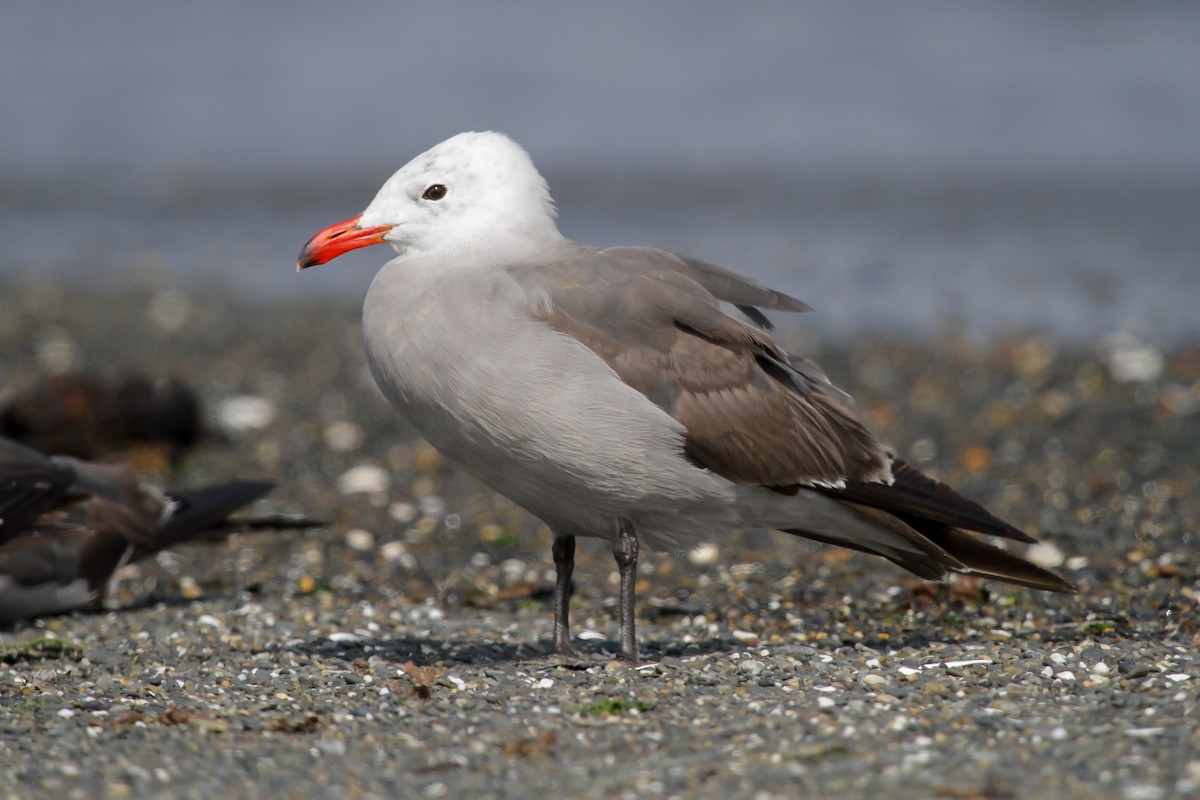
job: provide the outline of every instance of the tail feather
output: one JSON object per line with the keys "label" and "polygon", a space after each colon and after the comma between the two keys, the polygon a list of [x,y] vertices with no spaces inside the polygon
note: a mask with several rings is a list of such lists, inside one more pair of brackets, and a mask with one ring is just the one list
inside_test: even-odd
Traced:
{"label": "tail feather", "polygon": [[926,580],[941,580],[948,571],[939,559],[925,558],[906,552],[877,549],[849,540],[839,539],[805,530],[793,529],[784,529],[783,532],[826,544],[843,547],[872,555],[881,556]]}
{"label": "tail feather", "polygon": [[263,496],[274,487],[274,483],[266,481],[233,481],[228,483],[185,491],[172,491],[167,496],[176,504],[170,516],[161,526],[155,534],[152,547],[139,552],[136,557],[143,557],[162,550],[180,542],[203,535],[222,525],[233,512]]}

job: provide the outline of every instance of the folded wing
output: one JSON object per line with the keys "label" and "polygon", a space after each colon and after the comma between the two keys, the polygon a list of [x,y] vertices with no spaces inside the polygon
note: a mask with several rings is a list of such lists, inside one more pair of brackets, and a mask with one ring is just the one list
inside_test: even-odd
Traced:
{"label": "folded wing", "polygon": [[[786,353],[767,333],[770,323],[759,307],[793,312],[809,309],[800,301],[715,266],[651,248],[580,249],[562,260],[511,268],[526,274],[517,277],[546,287],[550,300],[541,315],[551,327],[584,343],[619,376],[686,427],[685,453],[698,465],[739,484],[761,485],[785,494],[816,491],[833,498],[874,525],[881,537],[869,541],[794,528],[787,532],[881,555],[925,578],[937,578],[952,570],[1055,591],[1074,591],[1063,579],[964,532],[971,531],[1030,543],[1033,539],[947,486],[894,458],[849,409],[849,397],[832,385],[818,365]],[[760,327],[737,320],[721,310],[720,301],[732,303]]]}

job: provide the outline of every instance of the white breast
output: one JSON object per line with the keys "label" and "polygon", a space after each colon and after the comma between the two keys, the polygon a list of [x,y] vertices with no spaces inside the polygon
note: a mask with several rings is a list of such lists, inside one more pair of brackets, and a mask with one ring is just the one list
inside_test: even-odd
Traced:
{"label": "white breast", "polygon": [[364,335],[368,364],[385,397],[443,454],[562,533],[615,537],[619,518],[630,519],[647,545],[676,548],[703,537],[708,524],[669,522],[693,505],[717,526],[730,524],[717,509],[729,506],[733,484],[693,465],[683,454],[684,428],[675,420],[622,381],[587,347],[530,316],[539,301],[536,287],[520,286],[503,270],[425,270],[411,259],[386,266],[374,281],[364,306]]}

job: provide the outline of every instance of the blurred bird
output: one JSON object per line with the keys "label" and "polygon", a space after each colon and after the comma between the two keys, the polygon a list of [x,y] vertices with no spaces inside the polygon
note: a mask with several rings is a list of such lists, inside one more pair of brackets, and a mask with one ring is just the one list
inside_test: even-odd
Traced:
{"label": "blurred bird", "polygon": [[0,624],[97,605],[105,598],[115,571],[121,566],[155,554],[178,543],[199,538],[220,539],[241,531],[316,526],[315,520],[272,517],[242,520],[231,519],[230,514],[266,494],[275,484],[264,481],[235,481],[193,490],[164,492],[139,479],[128,466],[95,463],[64,456],[49,457],[11,440],[0,437]]}
{"label": "blurred bird", "polygon": [[0,435],[14,439],[44,452],[91,460],[127,448],[148,445],[172,464],[176,464],[185,451],[196,444],[204,433],[199,399],[189,387],[175,379],[155,381],[134,373],[109,382],[91,374],[72,373],[47,377],[38,383],[15,390],[0,410]]}

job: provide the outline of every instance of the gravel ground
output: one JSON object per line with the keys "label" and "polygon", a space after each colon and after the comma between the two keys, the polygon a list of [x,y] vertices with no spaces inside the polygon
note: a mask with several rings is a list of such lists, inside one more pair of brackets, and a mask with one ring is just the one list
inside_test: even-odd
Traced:
{"label": "gravel ground", "polygon": [[[794,349],[819,359],[881,435],[923,468],[957,485],[1046,542],[1034,555],[1080,585],[1078,596],[1056,596],[961,578],[945,585],[919,582],[882,560],[765,533],[731,533],[730,541],[682,555],[644,553],[638,618],[645,662],[633,668],[613,661],[615,567],[599,542],[581,542],[574,615],[585,658],[570,664],[542,659],[551,631],[549,534],[537,522],[451,468],[394,419],[364,372],[356,309],[297,305],[261,308],[149,286],[99,299],[40,284],[0,294],[0,380],[9,387],[64,368],[182,375],[197,386],[219,435],[161,480],[183,486],[230,477],[274,477],[281,485],[258,509],[311,513],[331,520],[327,528],[184,547],[153,562],[123,569],[111,610],[42,620],[8,631],[0,661],[0,797],[727,797],[1160,798],[1200,796],[1198,562],[1192,528],[1200,505],[1200,348],[1160,351],[1125,341],[1099,352],[1027,334],[979,344],[949,332],[922,343],[882,337],[835,343],[792,335]],[[140,452],[144,469],[163,462]]]}

